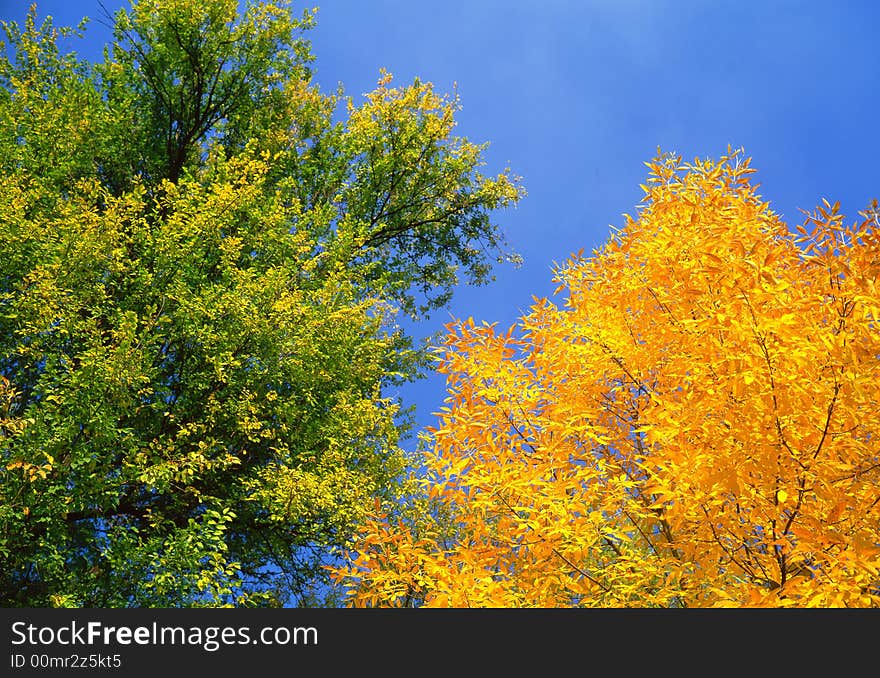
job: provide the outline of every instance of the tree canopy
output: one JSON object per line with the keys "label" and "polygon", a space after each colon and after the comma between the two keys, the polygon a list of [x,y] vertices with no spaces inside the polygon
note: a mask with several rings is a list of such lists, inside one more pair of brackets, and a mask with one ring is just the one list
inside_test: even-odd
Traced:
{"label": "tree canopy", "polygon": [[876,200],[852,225],[827,201],[792,231],[754,190],[749,159],[731,152],[718,161],[685,162],[664,153],[654,159],[639,212],[592,255],[577,254],[555,271],[561,302],[541,299],[508,331],[469,320],[452,324],[441,356],[450,396],[433,433],[417,511],[381,504],[351,547],[351,562],[337,570],[355,605],[496,606],[823,606],[877,607],[880,602],[880,214]]}
{"label": "tree canopy", "polygon": [[236,0],[141,0],[113,16],[113,39],[98,64],[59,48],[59,36],[83,34],[39,20],[34,6],[22,26],[4,21],[7,44],[0,62],[0,601],[7,606],[145,606],[331,604],[323,566],[376,500],[394,501],[408,461],[399,443],[409,421],[401,403],[385,394],[389,385],[418,377],[429,355],[397,326],[401,313],[419,319],[446,303],[458,282],[486,283],[496,260],[512,259],[492,211],[515,204],[524,191],[508,170],[491,177],[481,173],[485,148],[454,134],[458,98],[438,94],[428,82],[397,86],[385,71],[364,102],[322,92],[312,79],[313,57],[305,33],[316,22],[313,11],[297,15],[281,0],[249,3],[241,13]]}

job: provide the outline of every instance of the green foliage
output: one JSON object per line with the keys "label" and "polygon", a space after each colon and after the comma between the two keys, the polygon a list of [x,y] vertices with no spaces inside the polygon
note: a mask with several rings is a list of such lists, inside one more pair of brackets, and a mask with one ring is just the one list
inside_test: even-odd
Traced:
{"label": "green foliage", "polygon": [[302,32],[314,23],[313,12],[296,18],[283,2],[255,3],[238,15],[236,1],[144,0],[115,16],[115,39],[102,64],[89,64],[58,50],[59,29],[30,12],[24,26],[3,24],[14,58],[0,60],[0,464],[0,603],[10,606],[156,606],[329,604],[323,567],[377,500],[391,500],[402,491],[408,460],[399,443],[409,421],[399,402],[384,395],[386,386],[418,377],[429,359],[394,323],[399,312],[417,318],[446,303],[461,274],[473,284],[489,280],[492,258],[510,258],[489,212],[517,202],[523,191],[508,171],[492,178],[478,173],[484,148],[452,135],[457,101],[438,96],[427,83],[392,89],[386,73],[363,105],[320,91],[310,78],[311,52]]}

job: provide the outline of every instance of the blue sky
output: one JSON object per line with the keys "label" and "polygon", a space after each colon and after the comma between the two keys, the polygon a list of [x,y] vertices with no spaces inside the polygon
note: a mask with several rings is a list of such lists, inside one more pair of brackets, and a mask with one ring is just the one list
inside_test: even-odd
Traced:
{"label": "blue sky", "polygon": [[[511,244],[526,260],[519,269],[502,265],[493,284],[480,288],[460,287],[450,307],[416,329],[425,336],[455,317],[469,317],[509,326],[532,304],[532,296],[552,295],[551,268],[582,247],[588,251],[602,244],[625,213],[634,213],[647,171],[644,164],[660,148],[692,157],[719,157],[730,145],[744,148],[758,171],[759,193],[792,225],[803,220],[799,208],[811,210],[822,198],[839,202],[851,221],[874,197],[880,198],[880,137],[876,123],[880,105],[880,3],[854,0],[836,2],[699,0],[446,0],[437,3],[414,0],[318,0],[293,7],[319,6],[318,24],[311,34],[317,79],[328,92],[340,82],[355,99],[373,88],[381,67],[404,83],[417,76],[448,92],[456,82],[462,105],[458,132],[476,142],[489,141],[487,173],[509,167],[522,178],[528,194],[516,208],[496,215]],[[437,376],[405,388],[401,394],[407,403],[416,403],[419,427],[431,425],[445,395],[443,380]],[[81,16],[100,17],[98,0],[37,0],[39,15],[51,14],[59,24],[75,24]],[[80,54],[97,57],[107,33],[93,20]],[[0,19],[22,20],[31,1],[0,0]],[[110,12],[123,5],[122,0],[103,0]]]}

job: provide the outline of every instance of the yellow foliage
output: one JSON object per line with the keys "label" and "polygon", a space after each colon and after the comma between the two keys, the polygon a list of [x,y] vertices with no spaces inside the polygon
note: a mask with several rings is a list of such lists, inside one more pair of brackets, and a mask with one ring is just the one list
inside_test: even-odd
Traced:
{"label": "yellow foliage", "polygon": [[446,522],[421,517],[401,523],[378,512],[351,548],[360,555],[336,574],[351,587],[354,605],[500,606],[878,606],[880,602],[880,342],[877,283],[880,267],[876,201],[859,222],[846,227],[836,205],[825,202],[794,235],[749,184],[749,160],[731,152],[720,160],[687,163],[666,154],[653,159],[640,212],[589,258],[579,254],[557,269],[555,280],[566,295],[560,304],[541,298],[509,333],[468,320],[449,325],[441,369],[447,375],[449,394],[426,458],[425,494],[450,515]]}

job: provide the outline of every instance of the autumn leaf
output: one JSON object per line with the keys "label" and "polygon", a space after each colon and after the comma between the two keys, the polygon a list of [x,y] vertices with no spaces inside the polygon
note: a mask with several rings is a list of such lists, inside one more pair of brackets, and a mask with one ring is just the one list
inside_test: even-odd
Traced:
{"label": "autumn leaf", "polygon": [[[670,154],[654,158],[640,211],[593,257],[574,256],[554,273],[565,302],[541,301],[507,334],[475,333],[471,322],[450,326],[439,370],[446,375],[448,392],[442,427],[425,457],[424,493],[432,499],[400,528],[374,515],[355,541],[379,552],[393,547],[396,559],[343,568],[353,604],[445,606],[471,604],[490,606],[880,606],[880,493],[880,335],[869,307],[875,306],[880,256],[876,205],[860,221],[845,229],[830,203],[812,217],[811,245],[807,249],[752,188],[739,153],[716,161],[683,162]],[[415,562],[431,576],[414,588],[404,576]],[[492,403],[479,396],[478,384],[493,383]],[[515,356],[502,353],[510,340],[521,342]]]}

